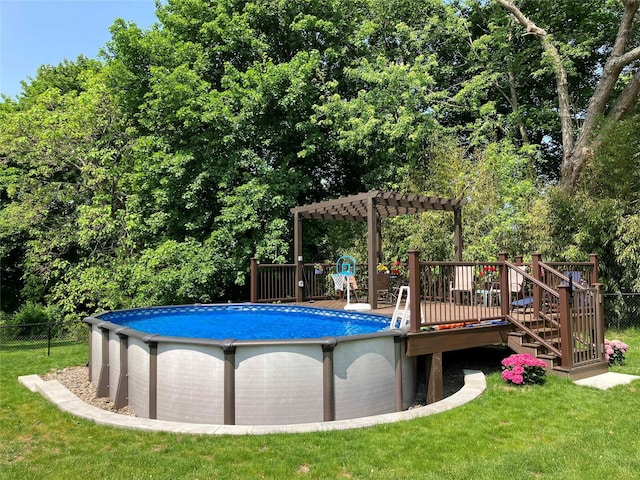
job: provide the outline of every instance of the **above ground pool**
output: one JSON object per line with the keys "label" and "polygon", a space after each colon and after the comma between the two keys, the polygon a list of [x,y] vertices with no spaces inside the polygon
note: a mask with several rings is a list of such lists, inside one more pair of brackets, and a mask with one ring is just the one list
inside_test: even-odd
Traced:
{"label": "above ground pool", "polygon": [[168,336],[181,336],[193,338],[256,340],[290,339],[299,338],[317,338],[327,336],[343,336],[379,332],[389,327],[389,318],[381,315],[355,313],[346,311],[282,305],[207,305],[205,306],[186,306],[146,308],[100,314],[98,318],[120,325],[149,333]]}
{"label": "above ground pool", "polygon": [[415,369],[413,360],[405,356],[405,330],[388,329],[389,318],[377,315],[286,305],[228,304],[160,307],[109,312],[84,319],[90,327],[89,375],[100,396],[109,396],[117,409],[127,405],[136,416],[163,420],[197,423],[251,425],[307,423],[347,419],[392,412],[408,408],[415,399]]}

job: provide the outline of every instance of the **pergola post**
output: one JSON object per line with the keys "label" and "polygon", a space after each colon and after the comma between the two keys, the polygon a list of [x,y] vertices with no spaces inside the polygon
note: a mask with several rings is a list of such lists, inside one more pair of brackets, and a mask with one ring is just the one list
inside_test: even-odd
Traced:
{"label": "pergola post", "polygon": [[296,302],[302,302],[303,300],[304,287],[300,287],[304,281],[303,274],[302,242],[302,218],[298,212],[294,212],[294,262],[296,266],[296,271],[295,278]]}
{"label": "pergola post", "polygon": [[455,207],[454,210],[454,249],[455,261],[460,262],[462,261],[463,244],[462,229],[462,211],[461,207]]}
{"label": "pergola post", "polygon": [[379,235],[378,226],[378,217],[374,198],[370,196],[367,200],[367,213],[368,235],[368,302],[373,310],[377,308],[377,299],[376,282]]}

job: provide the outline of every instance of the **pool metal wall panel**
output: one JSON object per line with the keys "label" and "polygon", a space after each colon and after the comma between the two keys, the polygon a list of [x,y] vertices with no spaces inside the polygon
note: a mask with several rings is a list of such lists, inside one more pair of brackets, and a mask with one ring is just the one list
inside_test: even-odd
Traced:
{"label": "pool metal wall panel", "polygon": [[157,418],[161,420],[219,424],[224,423],[224,354],[218,346],[179,345],[161,342],[158,346],[157,409]]}
{"label": "pool metal wall panel", "polygon": [[393,337],[383,337],[363,340],[345,342],[337,345],[334,354],[336,420],[347,419],[392,412],[396,410],[395,383],[395,347]]}
{"label": "pool metal wall panel", "polygon": [[101,368],[102,366],[102,337],[101,330],[96,326],[91,326],[91,341],[92,343],[91,348],[92,352],[92,356],[90,364],[91,372],[92,383],[97,387],[98,382]]}
{"label": "pool metal wall panel", "polygon": [[150,351],[149,346],[141,340],[134,338],[130,338],[128,350],[129,380],[129,405],[132,411],[139,417],[148,418],[150,413],[149,404]]}
{"label": "pool metal wall panel", "polygon": [[118,335],[111,331],[109,338],[109,396],[111,400],[115,401],[120,371],[120,347],[121,341]]}
{"label": "pool metal wall panel", "polygon": [[323,420],[323,353],[320,345],[281,345],[277,346],[238,346],[236,353],[236,424],[243,425],[277,424],[319,422]]}

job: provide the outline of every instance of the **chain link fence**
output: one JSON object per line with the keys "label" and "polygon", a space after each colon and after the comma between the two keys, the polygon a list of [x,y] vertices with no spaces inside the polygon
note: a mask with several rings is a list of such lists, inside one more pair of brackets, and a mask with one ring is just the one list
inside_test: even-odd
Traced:
{"label": "chain link fence", "polygon": [[68,321],[41,323],[35,323],[11,325],[0,325],[0,352],[3,356],[8,355],[27,355],[52,356],[57,353],[64,354],[71,350],[71,347],[81,344],[88,344],[88,328],[82,321]]}
{"label": "chain link fence", "polygon": [[621,330],[634,327],[640,327],[640,293],[619,293],[615,294],[605,294],[604,302],[605,306],[605,328],[612,329]]}

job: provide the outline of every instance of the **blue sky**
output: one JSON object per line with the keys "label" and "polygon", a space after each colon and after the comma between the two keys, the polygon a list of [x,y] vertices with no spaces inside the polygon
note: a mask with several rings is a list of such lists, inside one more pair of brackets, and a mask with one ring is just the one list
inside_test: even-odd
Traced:
{"label": "blue sky", "polygon": [[0,0],[0,93],[14,98],[21,90],[21,81],[35,76],[38,67],[45,64],[56,65],[65,59],[73,61],[81,54],[90,58],[96,58],[99,50],[105,45],[110,38],[109,28],[117,17],[134,22],[140,27],[144,29],[156,22],[154,0]]}

